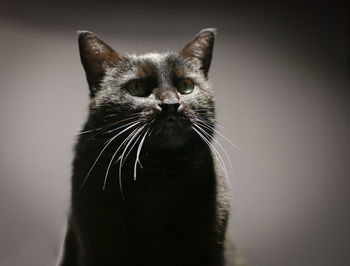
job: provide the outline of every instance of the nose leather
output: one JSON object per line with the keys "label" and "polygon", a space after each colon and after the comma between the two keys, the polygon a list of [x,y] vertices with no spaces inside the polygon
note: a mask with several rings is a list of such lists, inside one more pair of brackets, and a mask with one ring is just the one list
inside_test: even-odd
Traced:
{"label": "nose leather", "polygon": [[177,112],[180,105],[179,103],[174,103],[176,104],[159,104],[160,108],[161,106],[162,111],[168,113],[168,114],[172,113],[176,113]]}
{"label": "nose leather", "polygon": [[168,104],[169,105],[179,104],[179,97],[175,88],[160,88],[159,91],[159,95],[160,105]]}

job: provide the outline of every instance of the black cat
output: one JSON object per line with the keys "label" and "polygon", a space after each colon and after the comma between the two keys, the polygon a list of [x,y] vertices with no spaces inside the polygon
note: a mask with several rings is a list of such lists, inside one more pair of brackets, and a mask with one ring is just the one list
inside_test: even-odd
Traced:
{"label": "black cat", "polygon": [[224,243],[228,212],[228,203],[224,179],[219,172],[211,152],[211,142],[215,121],[215,111],[212,88],[208,80],[208,72],[212,56],[215,33],[214,29],[204,29],[178,53],[149,53],[142,55],[121,56],[91,32],[79,32],[79,43],[81,60],[85,70],[90,89],[91,100],[88,119],[76,145],[76,153],[73,165],[72,190],[72,202],[63,256],[60,266],[132,266],[136,265],[169,266],[220,266],[224,265]]}

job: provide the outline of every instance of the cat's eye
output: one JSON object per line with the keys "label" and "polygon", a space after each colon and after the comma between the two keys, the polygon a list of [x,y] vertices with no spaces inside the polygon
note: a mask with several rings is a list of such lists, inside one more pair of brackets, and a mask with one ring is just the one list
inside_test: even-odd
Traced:
{"label": "cat's eye", "polygon": [[182,94],[189,94],[193,92],[194,88],[194,84],[192,80],[188,78],[186,78],[177,83],[177,90]]}
{"label": "cat's eye", "polygon": [[127,84],[126,88],[131,95],[141,97],[145,97],[149,95],[149,91],[147,85],[142,82],[138,80],[133,80]]}

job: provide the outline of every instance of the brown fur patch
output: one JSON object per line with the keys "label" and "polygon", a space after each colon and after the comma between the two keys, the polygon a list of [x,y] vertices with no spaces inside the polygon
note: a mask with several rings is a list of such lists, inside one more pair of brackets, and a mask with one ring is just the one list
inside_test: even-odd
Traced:
{"label": "brown fur patch", "polygon": [[137,74],[138,78],[142,79],[146,79],[147,78],[155,75],[156,73],[156,72],[153,65],[150,63],[146,62],[139,66],[138,67]]}

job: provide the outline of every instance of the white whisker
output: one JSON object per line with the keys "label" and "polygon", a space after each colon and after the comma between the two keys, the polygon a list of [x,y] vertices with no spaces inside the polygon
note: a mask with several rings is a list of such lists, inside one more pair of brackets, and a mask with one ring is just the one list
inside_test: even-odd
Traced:
{"label": "white whisker", "polygon": [[198,125],[196,124],[193,125],[196,126],[199,130],[209,138],[213,138],[212,139],[221,149],[224,153],[229,162],[231,168],[233,171],[233,165],[231,160],[229,156],[226,151],[222,146],[215,138],[216,137],[214,137],[209,134],[203,129]]}
{"label": "white whisker", "polygon": [[199,118],[198,118],[195,120],[199,123],[201,123],[201,125],[209,129],[210,130],[212,130],[219,135],[230,144],[237,149],[242,152],[244,152],[240,147],[231,141],[221,133],[212,126],[207,123],[201,119]]}
{"label": "white whisker", "polygon": [[112,156],[107,168],[105,175],[103,186],[103,190],[105,189],[106,183],[110,168],[112,164],[115,157],[120,149],[126,142],[127,141],[129,140],[129,137],[133,135],[136,131],[140,129],[141,128],[136,128],[138,129],[133,130],[123,141],[119,146]]}
{"label": "white whisker", "polygon": [[147,129],[147,130],[143,136],[138,147],[135,161],[134,168],[134,181],[136,181],[137,171],[137,164],[138,162],[141,168],[143,167],[139,159],[139,157],[144,141],[146,136],[149,131],[149,129]]}
{"label": "white whisker", "polygon": [[194,127],[192,125],[192,129],[195,130],[195,131],[208,146],[213,152],[218,159],[219,162],[224,172],[225,177],[228,184],[232,193],[232,187],[230,181],[228,177],[227,169],[225,164],[224,161],[221,156],[216,149],[205,136],[201,133]]}
{"label": "white whisker", "polygon": [[79,194],[81,190],[86,182],[86,181],[93,169],[99,159],[105,150],[110,144],[115,139],[124,132],[131,128],[140,123],[141,122],[135,122],[135,123],[123,130],[107,141],[107,143],[103,148],[97,157],[87,174],[78,192],[78,194]]}
{"label": "white whisker", "polygon": [[102,134],[106,134],[116,131],[121,128],[125,127],[135,122],[136,121],[132,121],[132,122],[127,123],[118,127],[102,133]]}
{"label": "white whisker", "polygon": [[103,131],[103,129],[114,126],[115,125],[128,120],[134,119],[138,116],[139,116],[138,112],[137,114],[131,115],[130,117],[120,120],[114,122],[110,124],[97,128],[84,131],[81,131],[75,134],[75,135],[79,135],[86,134],[92,132],[99,131]]}
{"label": "white whisker", "polygon": [[128,157],[136,144],[137,144],[138,140],[141,138],[143,129],[145,128],[143,127],[140,131],[140,132],[135,133],[135,138],[138,134],[138,136],[130,148],[124,159],[124,161],[122,162],[123,166],[125,162]]}
{"label": "white whisker", "polygon": [[107,179],[109,172],[109,170],[111,166],[113,161],[119,150],[128,139],[137,129],[136,129],[130,133],[123,141],[118,147],[116,151],[113,154],[108,165],[105,175],[104,180],[103,187],[103,191],[105,188]]}
{"label": "white whisker", "polygon": [[120,160],[119,167],[119,182],[120,190],[123,201],[125,201],[125,198],[123,193],[122,184],[122,170],[124,155],[126,152],[128,147],[132,142],[135,137],[141,132],[146,125],[145,125],[141,128],[139,128],[139,129],[129,141],[125,147],[123,152],[119,159],[117,160]]}

